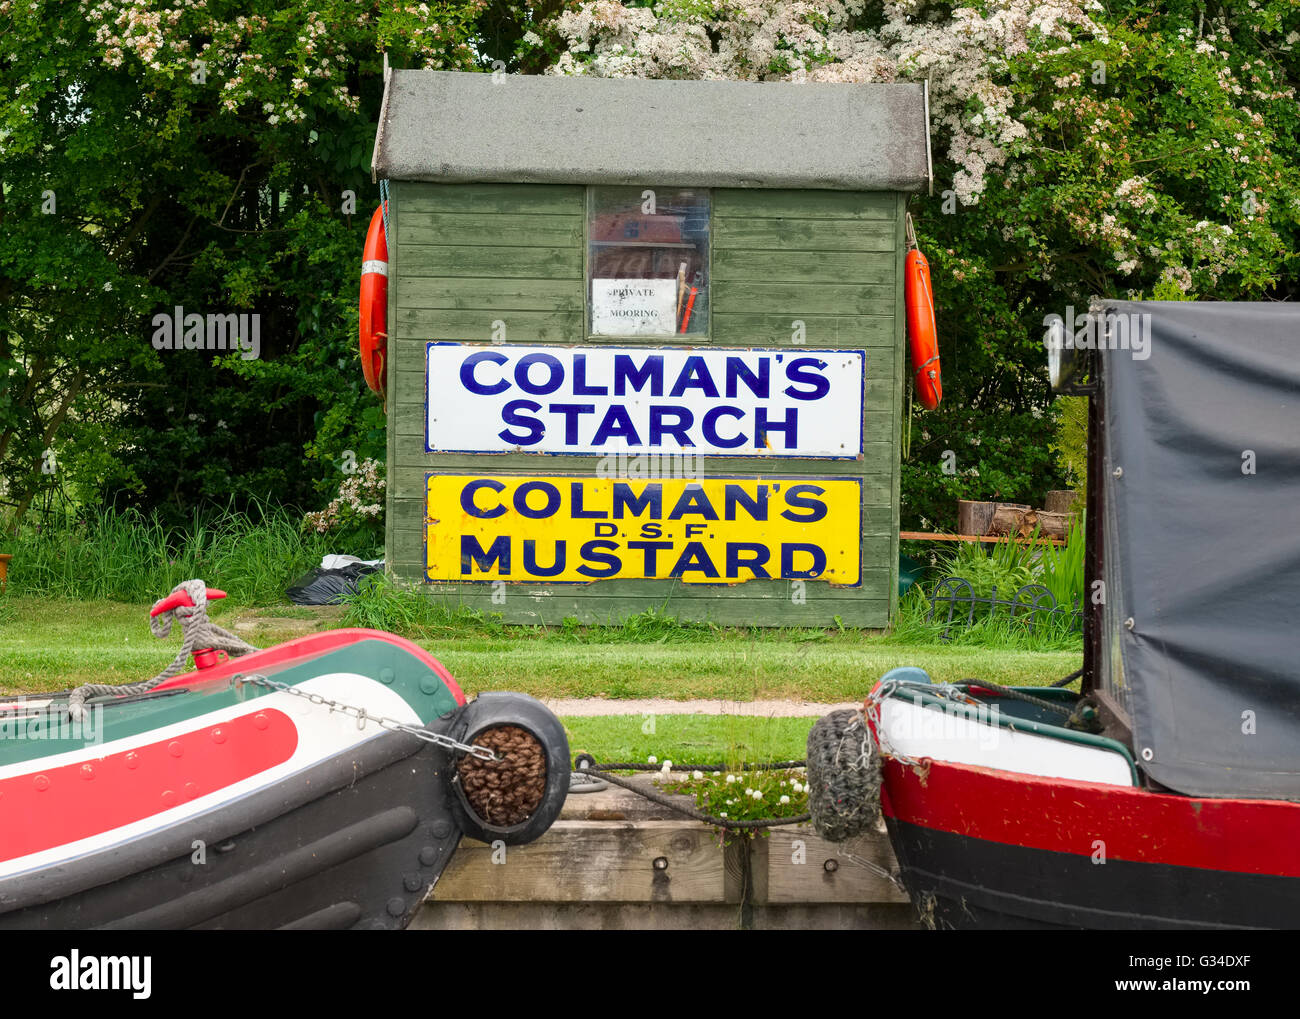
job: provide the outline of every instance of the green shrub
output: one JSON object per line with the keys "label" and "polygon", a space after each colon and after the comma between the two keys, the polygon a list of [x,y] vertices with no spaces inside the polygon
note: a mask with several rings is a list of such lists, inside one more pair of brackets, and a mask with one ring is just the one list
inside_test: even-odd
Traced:
{"label": "green shrub", "polygon": [[[931,579],[915,584],[900,600],[890,638],[894,643],[915,644],[935,642],[1016,650],[1072,650],[1080,646],[1081,636],[1071,612],[1084,601],[1084,527],[1082,521],[1071,528],[1065,546],[1057,547],[1046,543],[1002,541],[991,546],[965,542],[955,549],[933,552]],[[940,602],[934,621],[927,621],[936,587],[946,577],[959,577],[970,583],[975,598],[989,598],[995,591],[999,600],[1008,600],[1027,584],[1039,584],[1047,588],[1065,611],[1048,616],[1037,612],[1031,617],[1023,613],[1012,619],[1005,605],[991,612],[989,606],[976,605],[974,623],[964,623],[970,607],[959,604],[954,610],[952,627],[947,627],[948,604]]]}

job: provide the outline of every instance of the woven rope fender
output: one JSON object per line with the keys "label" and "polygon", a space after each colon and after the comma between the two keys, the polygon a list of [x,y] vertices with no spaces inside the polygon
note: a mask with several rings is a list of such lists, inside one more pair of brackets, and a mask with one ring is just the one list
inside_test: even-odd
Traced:
{"label": "woven rope fender", "polygon": [[810,732],[807,743],[807,770],[809,809],[814,827],[820,836],[831,842],[842,842],[876,826],[881,819],[880,794],[882,779],[881,762],[863,713],[855,708],[833,711],[817,721]]}
{"label": "woven rope fender", "polygon": [[545,793],[547,772],[544,749],[534,736],[518,726],[505,725],[484,730],[475,736],[475,743],[504,755],[499,761],[486,761],[468,756],[461,758],[457,765],[467,800],[482,820],[492,825],[513,826],[527,820],[539,806]]}

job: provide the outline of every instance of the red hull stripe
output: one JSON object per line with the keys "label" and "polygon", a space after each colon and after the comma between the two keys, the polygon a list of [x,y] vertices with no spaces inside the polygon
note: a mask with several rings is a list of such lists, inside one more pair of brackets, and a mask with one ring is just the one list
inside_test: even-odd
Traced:
{"label": "red hull stripe", "polygon": [[460,706],[466,705],[465,695],[454,678],[441,662],[413,642],[386,632],[361,628],[345,628],[297,638],[271,648],[232,659],[224,664],[200,671],[191,671],[163,682],[154,690],[163,690],[180,687],[195,688],[217,683],[226,684],[235,675],[285,665],[343,648],[364,639],[382,641],[406,651],[423,663],[444,682]]}
{"label": "red hull stripe", "polygon": [[0,815],[6,819],[0,830],[0,862],[61,846],[128,825],[249,778],[290,759],[299,743],[296,725],[284,712],[268,708],[165,740],[103,757],[0,780]]}
{"label": "red hull stripe", "polygon": [[886,761],[883,806],[887,815],[922,827],[1007,845],[1092,856],[1103,841],[1105,858],[1242,873],[1300,877],[1300,804],[1282,801],[1198,799],[1137,789],[1024,775],[934,761],[924,779],[892,759]]}

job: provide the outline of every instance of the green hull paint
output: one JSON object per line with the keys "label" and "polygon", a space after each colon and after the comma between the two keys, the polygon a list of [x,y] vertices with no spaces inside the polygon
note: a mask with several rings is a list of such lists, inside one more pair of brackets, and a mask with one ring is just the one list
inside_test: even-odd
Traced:
{"label": "green hull paint", "polygon": [[[92,700],[88,705],[102,721],[102,728],[86,729],[82,738],[51,738],[46,733],[33,733],[25,722],[21,724],[22,738],[17,735],[20,722],[0,722],[0,766],[25,762],[93,747],[186,721],[235,705],[251,703],[274,692],[246,683],[237,692],[231,682],[200,690],[114,701]],[[362,639],[355,643],[296,664],[257,671],[268,679],[295,686],[318,676],[333,673],[354,673],[381,681],[391,674],[390,685],[417,713],[426,724],[453,711],[459,706],[453,693],[440,678],[410,652],[379,639]],[[45,722],[50,716],[43,712],[37,716]]]}

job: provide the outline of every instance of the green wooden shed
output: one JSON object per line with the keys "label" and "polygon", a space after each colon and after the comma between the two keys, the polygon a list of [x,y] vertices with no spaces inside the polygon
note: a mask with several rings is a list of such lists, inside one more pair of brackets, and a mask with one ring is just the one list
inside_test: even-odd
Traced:
{"label": "green wooden shed", "polygon": [[905,399],[904,228],[907,196],[932,186],[925,86],[640,80],[395,70],[387,78],[372,173],[388,185],[387,560],[391,574],[440,599],[498,613],[508,622],[615,622],[648,609],[721,624],[886,626],[897,598],[900,432]]}

